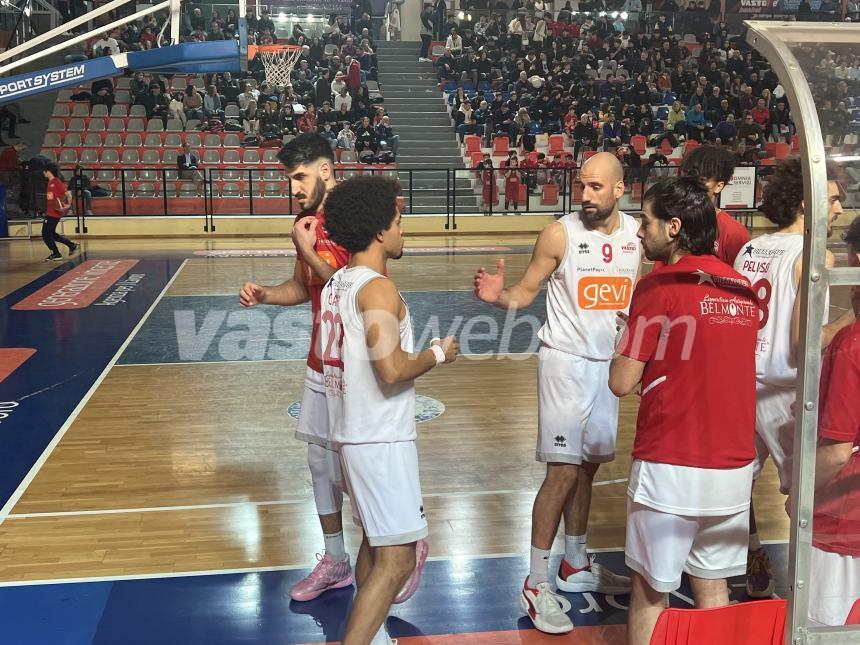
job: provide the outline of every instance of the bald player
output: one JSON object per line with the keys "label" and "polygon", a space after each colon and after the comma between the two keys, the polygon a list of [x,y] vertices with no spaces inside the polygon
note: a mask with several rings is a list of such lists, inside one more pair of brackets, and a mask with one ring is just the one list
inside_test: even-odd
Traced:
{"label": "bald player", "polygon": [[543,229],[537,240],[530,263],[519,282],[504,288],[504,259],[499,259],[495,275],[480,267],[474,279],[476,297],[505,310],[529,307],[547,281],[547,313],[545,325],[541,328],[538,373],[539,424],[536,459],[547,464],[545,478],[533,505],[530,571],[521,591],[520,604],[537,629],[549,633],[565,633],[572,630],[568,602],[551,590],[547,563],[562,515],[565,523],[565,555],[555,580],[559,589],[570,592],[629,593],[631,579],[612,573],[588,557],[586,549],[586,532],[593,478],[600,464],[614,460],[619,400],[608,390],[609,364],[613,355],[617,312],[627,312],[641,262],[636,220],[618,209],[624,190],[622,166],[614,155],[600,152],[584,163],[578,180],[582,189],[582,210],[565,216]]}

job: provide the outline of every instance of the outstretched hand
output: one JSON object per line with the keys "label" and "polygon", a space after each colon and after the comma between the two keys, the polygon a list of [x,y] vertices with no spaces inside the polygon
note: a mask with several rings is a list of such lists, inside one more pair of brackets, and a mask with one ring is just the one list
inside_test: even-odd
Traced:
{"label": "outstretched hand", "polygon": [[240,305],[243,307],[252,307],[259,304],[263,304],[265,300],[265,288],[252,282],[246,282],[241,289],[239,295]]}
{"label": "outstretched hand", "polygon": [[476,297],[482,301],[491,304],[495,304],[499,299],[504,288],[504,268],[505,260],[502,258],[498,260],[495,274],[487,272],[484,267],[480,267],[475,275],[474,282],[474,292]]}

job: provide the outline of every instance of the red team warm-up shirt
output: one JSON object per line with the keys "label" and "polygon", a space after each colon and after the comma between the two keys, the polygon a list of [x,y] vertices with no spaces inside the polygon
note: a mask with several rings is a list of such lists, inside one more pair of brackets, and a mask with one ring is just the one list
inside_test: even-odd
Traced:
{"label": "red team warm-up shirt", "polygon": [[754,459],[755,407],[755,347],[758,324],[758,307],[748,281],[725,263],[711,255],[689,256],[655,270],[640,280],[633,293],[627,329],[619,347],[620,354],[645,363],[633,456],[644,461],[712,469],[732,469],[746,466]]}
{"label": "red team warm-up shirt", "polygon": [[59,178],[55,177],[48,182],[46,192],[52,194],[52,199],[48,200],[46,207],[46,216],[57,219],[61,219],[66,212],[59,209],[58,200],[64,196],[68,191],[66,186]]}
{"label": "red team warm-up shirt", "polygon": [[[305,286],[310,297],[312,312],[312,332],[310,348],[308,354],[307,365],[316,372],[323,373],[318,344],[321,306],[320,299],[325,282],[320,279],[312,269],[299,259],[298,261],[302,266]],[[351,256],[347,250],[330,240],[324,226],[325,220],[322,211],[303,212],[296,218],[296,222],[306,217],[316,217],[320,224],[316,227],[317,238],[314,248],[315,252],[330,266],[336,270],[348,264]]]}
{"label": "red team warm-up shirt", "polygon": [[[734,265],[735,258],[744,246],[750,241],[751,237],[745,226],[723,210],[717,209],[717,236],[714,246],[714,254],[721,260],[730,266]],[[654,269],[664,265],[660,262],[654,262]]]}
{"label": "red team warm-up shirt", "polygon": [[848,462],[835,477],[816,492],[813,521],[813,546],[827,552],[856,557],[860,555],[860,452],[860,354],[860,322],[856,322],[838,332],[828,347],[823,360],[820,388],[819,437],[842,443],[852,442],[854,449]]}

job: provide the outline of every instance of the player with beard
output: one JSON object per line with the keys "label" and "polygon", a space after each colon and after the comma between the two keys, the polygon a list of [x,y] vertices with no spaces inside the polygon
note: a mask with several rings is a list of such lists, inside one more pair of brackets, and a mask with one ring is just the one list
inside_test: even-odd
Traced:
{"label": "player with beard", "polygon": [[[779,229],[754,239],[737,255],[733,268],[750,280],[757,297],[760,311],[756,349],[756,459],[754,479],[758,478],[769,455],[778,471],[781,492],[787,495],[791,487],[797,372],[796,355],[799,342],[800,320],[799,284],[801,279],[805,228],[802,167],[799,157],[781,161],[764,189],[761,210]],[[749,552],[747,574],[747,594],[754,598],[769,598],[774,590],[772,566],[758,536],[755,515],[751,506]],[[838,168],[828,163],[828,236],[832,233],[833,224],[842,212],[843,191],[838,181]],[[852,311],[828,324],[829,307],[826,306],[822,330],[822,347],[826,347],[838,331],[855,321]],[[831,268],[834,263],[833,254],[827,249],[824,263]]]}
{"label": "player with beard", "polygon": [[530,572],[521,590],[520,603],[538,630],[550,633],[567,633],[574,627],[566,612],[571,605],[550,589],[548,559],[562,516],[565,524],[565,555],[555,581],[564,592],[629,593],[630,579],[613,573],[587,556],[586,533],[593,478],[600,464],[614,460],[619,400],[608,390],[609,362],[613,356],[617,314],[627,310],[640,266],[640,249],[635,219],[619,211],[619,201],[624,193],[623,168],[614,155],[600,152],[584,164],[578,178],[582,188],[582,211],[566,215],[540,232],[527,271],[515,285],[504,288],[504,259],[498,261],[496,275],[480,268],[475,277],[475,295],[481,300],[509,311],[529,307],[547,281],[547,319],[539,334],[538,392],[539,414],[536,460],[547,463],[545,478],[533,505]]}
{"label": "player with beard", "polygon": [[[339,459],[331,441],[322,365],[319,353],[320,294],[324,285],[335,272],[349,262],[350,253],[329,238],[322,209],[329,191],[336,186],[334,152],[326,139],[315,133],[304,133],[287,143],[277,156],[285,166],[292,190],[302,209],[294,222],[292,237],[298,256],[292,278],[277,286],[261,286],[251,282],[245,283],[240,292],[240,303],[244,308],[260,304],[294,306],[310,301],[312,314],[312,329],[302,401],[296,437],[308,443],[308,462],[311,473],[315,504],[324,536],[325,551],[318,556],[318,564],[309,575],[294,585],[289,594],[296,601],[310,601],[328,590],[349,586],[353,581],[350,558],[345,548],[342,520],[343,484]],[[403,602],[414,593],[427,552],[426,542],[420,541],[417,550],[417,565],[412,577],[398,595],[396,602]]]}

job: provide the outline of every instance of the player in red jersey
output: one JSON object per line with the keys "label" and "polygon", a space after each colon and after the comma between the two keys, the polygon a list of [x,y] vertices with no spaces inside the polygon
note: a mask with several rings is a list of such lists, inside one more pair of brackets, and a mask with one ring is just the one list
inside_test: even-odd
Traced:
{"label": "player in red jersey", "polygon": [[[724,148],[712,145],[704,145],[694,149],[685,156],[681,163],[681,170],[684,175],[696,177],[707,187],[709,194],[715,205],[720,194],[731,180],[735,167],[734,156]],[[714,246],[714,254],[729,266],[733,266],[735,259],[740,251],[750,240],[750,235],[745,226],[723,210],[717,208],[717,236]],[[655,262],[654,269],[658,268],[663,263]]]}
{"label": "player in red jersey", "polygon": [[704,186],[693,178],[681,177],[661,181],[645,192],[640,237],[647,259],[663,261],[665,266],[640,280],[633,293],[628,325],[611,366],[609,384],[616,397],[629,394],[641,384],[641,397],[628,488],[625,560],[633,571],[627,635],[629,645],[647,645],[668,594],[679,588],[683,572],[689,575],[696,608],[725,606],[729,602],[726,578],[746,571],[750,500],[755,453],[755,353],[758,307],[748,280],[712,254],[716,231],[716,212]]}
{"label": "player in red jersey", "polygon": [[[815,488],[811,566],[809,618],[818,623],[829,625],[843,625],[853,604],[860,596],[860,481],[860,407],[856,404],[860,388],[860,319],[851,324],[838,332],[826,349],[822,368],[818,435],[819,439],[816,453]],[[846,237],[850,265],[860,267],[860,216],[852,222]],[[860,316],[860,287],[854,287],[853,307],[855,316]]]}

